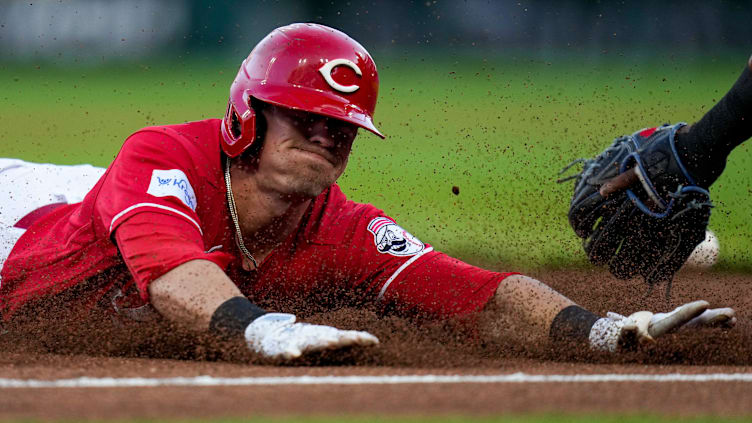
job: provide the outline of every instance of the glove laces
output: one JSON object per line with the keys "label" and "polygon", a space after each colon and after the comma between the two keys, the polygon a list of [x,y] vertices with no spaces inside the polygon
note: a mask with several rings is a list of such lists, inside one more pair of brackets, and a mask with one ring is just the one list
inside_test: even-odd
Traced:
{"label": "glove laces", "polygon": [[[613,143],[597,156],[594,158],[581,158],[575,159],[558,172],[558,176],[565,173],[574,166],[580,163],[583,163],[583,168],[581,172],[568,176],[560,178],[555,181],[558,183],[563,183],[574,179],[589,178],[597,172],[600,168],[600,162],[604,158],[620,149],[622,143],[629,141],[629,137],[621,137],[616,139]],[[591,183],[597,185],[606,181],[592,181]]]}
{"label": "glove laces", "polygon": [[[705,207],[711,208],[715,207],[710,200],[706,201],[697,201],[695,198],[687,203],[685,208],[679,211],[671,217],[671,221],[675,219],[686,212],[692,210],[701,209]],[[668,196],[676,200],[685,198],[688,194],[683,189],[684,187],[680,185],[675,193],[668,193]]]}

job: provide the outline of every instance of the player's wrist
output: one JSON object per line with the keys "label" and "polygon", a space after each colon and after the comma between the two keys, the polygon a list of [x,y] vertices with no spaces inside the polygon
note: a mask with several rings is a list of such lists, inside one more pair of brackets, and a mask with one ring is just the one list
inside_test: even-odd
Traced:
{"label": "player's wrist", "polygon": [[575,344],[580,345],[586,345],[593,350],[611,352],[617,351],[623,341],[622,337],[625,326],[635,323],[629,318],[610,312],[608,317],[601,317],[577,305],[571,305],[561,310],[552,321],[549,331],[549,338],[554,345],[565,347],[571,347]]}
{"label": "player's wrist", "polygon": [[254,304],[245,297],[237,296],[226,301],[219,306],[212,315],[209,328],[211,332],[225,338],[236,338],[244,336],[249,325],[260,317],[267,315],[267,312]]}
{"label": "player's wrist", "polygon": [[551,324],[549,330],[549,338],[553,344],[559,345],[575,343],[588,343],[593,325],[599,320],[599,316],[583,308],[576,305],[572,305],[563,309],[556,315]]}
{"label": "player's wrist", "polygon": [[676,132],[675,137],[675,144],[678,157],[686,167],[688,171],[695,179],[698,185],[706,188],[713,184],[724,170],[730,150],[719,148],[720,144],[711,138],[702,137],[694,128],[694,124],[683,127]]}

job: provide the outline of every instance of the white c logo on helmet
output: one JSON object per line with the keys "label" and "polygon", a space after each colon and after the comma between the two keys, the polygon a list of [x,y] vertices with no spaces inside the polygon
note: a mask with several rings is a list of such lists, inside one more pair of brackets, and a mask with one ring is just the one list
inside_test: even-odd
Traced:
{"label": "white c logo on helmet", "polygon": [[333,80],[331,73],[336,66],[342,65],[351,68],[358,76],[362,76],[362,73],[358,66],[353,62],[347,59],[342,58],[340,59],[336,59],[328,62],[319,68],[319,71],[322,75],[327,83],[334,89],[341,92],[349,93],[359,90],[359,85],[347,85],[349,86],[342,85]]}

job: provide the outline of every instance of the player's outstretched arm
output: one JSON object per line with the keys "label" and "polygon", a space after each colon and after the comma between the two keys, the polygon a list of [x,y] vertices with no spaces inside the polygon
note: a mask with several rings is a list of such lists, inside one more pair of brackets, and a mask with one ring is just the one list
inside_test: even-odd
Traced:
{"label": "player's outstretched arm", "polygon": [[150,302],[161,315],[171,321],[178,322],[189,328],[200,331],[206,331],[210,329],[211,320],[214,313],[221,305],[229,299],[243,296],[237,287],[215,263],[205,260],[192,260],[178,266],[151,282],[148,287]]}
{"label": "player's outstretched arm", "polygon": [[504,279],[484,311],[481,320],[481,332],[489,337],[500,335],[509,336],[509,331],[515,331],[511,335],[526,343],[539,345],[548,341],[565,345],[579,344],[586,345],[596,350],[614,352],[623,348],[654,341],[660,336],[683,327],[692,328],[715,326],[733,326],[736,321],[734,310],[729,308],[711,309],[706,301],[696,301],[682,305],[667,313],[654,313],[647,311],[640,311],[627,316],[609,312],[604,318],[581,307],[541,282],[523,275],[514,275]]}
{"label": "player's outstretched arm", "polygon": [[296,322],[295,315],[283,313],[268,313],[249,301],[215,263],[205,260],[192,260],[178,266],[152,282],[148,287],[151,304],[166,318],[197,330],[211,331],[225,337],[243,337],[251,350],[266,358],[290,360],[309,352],[347,347],[355,345],[366,346],[377,344],[379,339],[367,332],[337,329],[333,327]]}

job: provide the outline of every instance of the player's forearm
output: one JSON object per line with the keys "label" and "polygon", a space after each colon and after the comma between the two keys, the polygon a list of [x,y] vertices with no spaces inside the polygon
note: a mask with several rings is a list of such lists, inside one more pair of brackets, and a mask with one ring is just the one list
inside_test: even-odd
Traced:
{"label": "player's forearm", "polygon": [[621,324],[601,317],[577,305],[572,301],[543,283],[527,276],[515,275],[504,279],[481,316],[481,332],[489,342],[499,338],[511,339],[520,345],[526,346],[544,345],[549,342],[561,347],[568,348],[579,345],[601,350],[613,350],[619,335],[619,328],[613,329]]}
{"label": "player's forearm", "polygon": [[696,123],[687,129],[677,133],[676,142],[678,153],[688,167],[691,174],[696,175],[701,186],[708,186],[714,182],[723,170],[728,156],[733,149],[752,136],[752,56],[740,76],[732,87],[717,104]]}
{"label": "player's forearm", "polygon": [[487,337],[514,337],[526,342],[545,342],[548,338],[551,324],[560,311],[567,307],[576,304],[569,299],[541,282],[529,277],[521,275],[514,275],[506,278],[500,283],[494,295],[482,314],[481,323],[481,330]]}
{"label": "player's forearm", "polygon": [[155,309],[167,319],[197,330],[208,330],[214,314],[223,303],[235,297],[243,297],[242,293],[218,266],[212,262],[205,260],[192,260],[178,266],[152,282],[148,287],[151,303]]}

